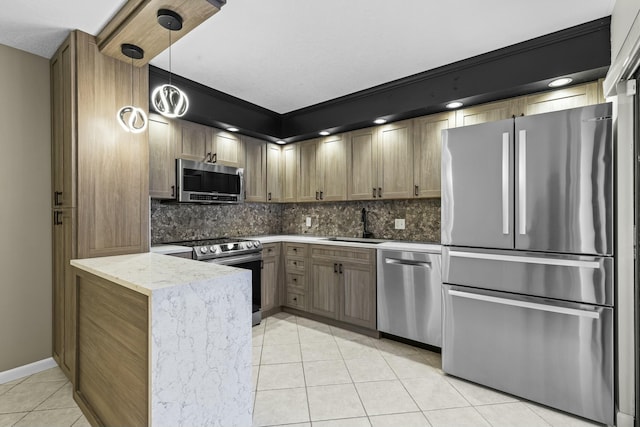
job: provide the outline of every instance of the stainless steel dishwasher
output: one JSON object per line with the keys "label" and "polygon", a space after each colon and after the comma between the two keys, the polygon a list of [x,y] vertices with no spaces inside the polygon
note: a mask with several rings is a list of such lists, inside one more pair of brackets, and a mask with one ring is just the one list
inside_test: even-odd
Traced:
{"label": "stainless steel dishwasher", "polygon": [[441,347],[442,338],[441,319],[441,256],[439,252],[423,252],[383,249],[377,249],[377,322],[379,331],[434,346]]}

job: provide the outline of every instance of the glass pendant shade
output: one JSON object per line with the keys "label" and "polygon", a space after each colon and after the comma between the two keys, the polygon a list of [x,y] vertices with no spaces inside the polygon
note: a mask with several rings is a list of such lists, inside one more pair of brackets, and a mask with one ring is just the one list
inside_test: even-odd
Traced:
{"label": "glass pendant shade", "polygon": [[124,106],[118,111],[117,116],[118,122],[125,131],[133,133],[140,133],[145,131],[148,121],[145,111],[140,108],[133,106]]}
{"label": "glass pendant shade", "polygon": [[167,118],[171,118],[182,117],[187,112],[189,103],[188,98],[179,88],[170,84],[165,84],[156,88],[153,92],[151,98],[152,103],[156,111]]}

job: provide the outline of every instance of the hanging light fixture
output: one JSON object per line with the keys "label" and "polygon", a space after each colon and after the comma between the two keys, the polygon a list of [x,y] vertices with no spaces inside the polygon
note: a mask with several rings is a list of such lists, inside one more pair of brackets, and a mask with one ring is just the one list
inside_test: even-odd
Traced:
{"label": "hanging light fixture", "polygon": [[134,68],[133,59],[142,59],[144,56],[144,50],[137,46],[130,44],[121,44],[121,52],[126,56],[131,58],[131,105],[123,106],[118,112],[116,117],[120,125],[125,131],[133,133],[140,133],[146,130],[148,120],[145,111],[142,109],[133,105],[134,91],[134,83],[133,72]]}
{"label": "hanging light fixture", "polygon": [[160,86],[154,89],[151,98],[152,106],[162,115],[169,118],[181,117],[188,111],[188,97],[177,87],[171,84],[171,32],[180,30],[182,27],[182,19],[180,15],[172,10],[164,9],[160,9],[157,13],[157,19],[159,24],[163,27],[169,30],[169,83]]}

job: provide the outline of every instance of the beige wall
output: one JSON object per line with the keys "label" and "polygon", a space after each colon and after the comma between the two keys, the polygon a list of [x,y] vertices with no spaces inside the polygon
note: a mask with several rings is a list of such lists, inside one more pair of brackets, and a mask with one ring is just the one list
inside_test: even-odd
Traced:
{"label": "beige wall", "polygon": [[51,187],[50,109],[49,63],[47,59],[2,45],[0,45],[0,163],[0,372],[50,357],[52,328],[51,299],[52,276],[51,221],[50,191]]}

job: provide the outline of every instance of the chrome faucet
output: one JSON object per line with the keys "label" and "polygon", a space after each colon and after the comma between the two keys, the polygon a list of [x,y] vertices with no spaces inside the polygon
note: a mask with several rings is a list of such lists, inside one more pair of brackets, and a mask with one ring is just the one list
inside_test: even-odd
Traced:
{"label": "chrome faucet", "polygon": [[365,208],[362,208],[361,215],[361,220],[363,224],[363,230],[362,237],[365,238],[370,238],[374,237],[372,232],[368,231],[368,229],[367,212]]}

